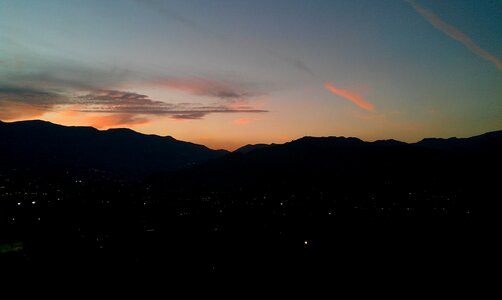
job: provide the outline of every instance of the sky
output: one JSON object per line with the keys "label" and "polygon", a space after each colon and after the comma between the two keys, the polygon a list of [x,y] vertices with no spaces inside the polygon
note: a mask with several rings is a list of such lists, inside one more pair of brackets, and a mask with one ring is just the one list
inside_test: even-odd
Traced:
{"label": "sky", "polygon": [[355,136],[365,140],[392,139],[414,142],[426,137],[465,137],[502,129],[502,1],[498,0],[408,0],[252,0],[44,0],[0,0],[0,121],[39,119],[70,126],[93,126],[100,129],[127,127],[142,133],[173,136],[177,139],[203,144],[211,148],[232,150],[246,144],[287,142],[304,136]]}

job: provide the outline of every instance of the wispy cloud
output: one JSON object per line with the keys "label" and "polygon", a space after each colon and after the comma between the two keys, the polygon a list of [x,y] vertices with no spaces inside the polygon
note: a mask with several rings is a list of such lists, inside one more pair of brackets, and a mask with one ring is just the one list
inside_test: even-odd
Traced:
{"label": "wispy cloud", "polygon": [[[8,73],[2,77],[0,84],[0,119],[9,120],[24,118],[38,117],[48,112],[60,113],[64,111],[68,114],[72,111],[78,112],[80,117],[83,112],[93,116],[97,113],[102,113],[103,118],[94,118],[96,124],[107,124],[118,123],[137,124],[144,121],[143,118],[151,118],[155,115],[167,116],[173,119],[183,119],[187,120],[202,119],[208,114],[221,113],[263,113],[268,112],[249,102],[249,98],[264,94],[244,84],[199,77],[184,78],[180,77],[145,78],[127,72],[113,70],[109,72],[72,66],[58,65],[58,68],[49,68],[42,72],[22,73]],[[142,87],[159,86],[182,91],[192,94],[213,98],[213,103],[209,105],[191,102],[181,103],[172,103],[151,98],[147,95],[131,92],[137,86]]]}
{"label": "wispy cloud", "polygon": [[406,0],[412,7],[430,23],[435,27],[447,35],[451,38],[461,43],[471,51],[476,54],[492,63],[500,70],[502,70],[502,62],[496,57],[490,53],[486,51],[479,46],[468,36],[452,25],[447,23],[441,19],[431,11],[423,7],[418,4],[413,0]]}
{"label": "wispy cloud", "polygon": [[56,104],[62,104],[68,101],[67,97],[59,93],[49,90],[45,90],[40,88],[34,87],[26,87],[4,86],[0,85],[0,101],[6,101],[27,104],[37,107],[41,109],[48,108]]}
{"label": "wispy cloud", "polygon": [[148,84],[174,89],[193,94],[201,96],[215,97],[220,99],[237,100],[245,99],[264,94],[246,88],[239,84],[196,77],[194,78],[171,78],[156,80],[145,84]]}
{"label": "wispy cloud", "polygon": [[0,120],[12,120],[20,118],[26,119],[30,119],[38,117],[44,114],[47,110],[39,107],[28,104],[13,101],[5,100],[0,100]]}
{"label": "wispy cloud", "polygon": [[25,117],[36,117],[50,111],[68,113],[72,111],[83,113],[100,113],[104,115],[90,120],[102,127],[98,124],[137,124],[144,121],[149,116],[166,116],[176,119],[183,119],[188,120],[201,119],[209,114],[220,113],[266,113],[268,110],[256,109],[251,106],[234,107],[232,102],[226,102],[210,105],[205,105],[197,103],[169,103],[151,99],[146,95],[126,91],[112,90],[96,90],[77,95],[73,93],[63,94],[58,94],[30,88],[12,88],[0,87],[0,118],[7,120]]}
{"label": "wispy cloud", "polygon": [[325,88],[334,94],[340,96],[356,105],[361,108],[370,111],[374,109],[374,105],[361,97],[353,93],[346,90],[340,89],[336,87],[332,84],[328,82],[327,81],[324,85]]}
{"label": "wispy cloud", "polygon": [[55,105],[68,103],[68,98],[61,94],[36,88],[27,87],[27,88],[20,87],[4,86],[0,85],[0,119],[4,120],[8,120],[20,118],[33,118],[41,116],[46,112],[53,109]]}
{"label": "wispy cloud", "polygon": [[98,128],[106,128],[122,126],[127,126],[140,125],[149,123],[149,119],[145,117],[138,116],[129,114],[114,114],[110,115],[101,115],[91,116],[84,118],[82,122],[91,126]]}
{"label": "wispy cloud", "polygon": [[227,39],[223,35],[208,28],[205,24],[201,24],[196,21],[178,13],[166,5],[165,1],[149,0],[136,0],[137,4],[145,5],[166,17],[167,20],[172,20],[177,22],[188,28],[205,36],[209,36],[210,38],[215,39],[219,41],[226,41]]}
{"label": "wispy cloud", "polygon": [[312,76],[316,76],[315,72],[304,62],[300,59],[289,56],[287,54],[278,52],[270,49],[266,49],[266,52],[275,58],[293,67],[298,70],[308,74]]}
{"label": "wispy cloud", "polygon": [[148,96],[135,93],[112,90],[102,90],[77,97],[74,103],[80,105],[80,112],[124,113],[150,115],[167,115],[177,119],[201,119],[206,115],[212,113],[264,113],[268,111],[250,107],[234,108],[225,103],[213,105],[205,105],[194,103],[182,103],[174,104],[161,101],[152,100]]}

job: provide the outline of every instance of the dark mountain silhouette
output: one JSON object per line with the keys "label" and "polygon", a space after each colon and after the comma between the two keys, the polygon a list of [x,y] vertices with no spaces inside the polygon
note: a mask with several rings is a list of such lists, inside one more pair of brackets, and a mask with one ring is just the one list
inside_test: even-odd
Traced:
{"label": "dark mountain silhouette", "polygon": [[[369,142],[350,137],[306,137],[280,145],[244,147],[244,151],[215,151],[199,145],[178,141],[170,137],[148,136],[126,129],[100,131],[89,127],[66,127],[40,121],[0,123],[0,265],[18,267],[23,265],[40,266],[43,270],[60,266],[77,270],[132,269],[137,265],[153,271],[138,274],[166,272],[173,274],[251,274],[323,274],[336,272],[342,276],[374,273],[376,278],[384,270],[389,270],[401,277],[405,274],[439,274],[443,279],[445,270],[455,273],[476,265],[489,266],[500,223],[498,203],[501,198],[498,173],[502,167],[500,131],[463,139],[428,139],[410,144],[392,140]],[[120,176],[97,176],[96,172],[71,172],[95,167]],[[124,172],[150,176],[123,178]]]}
{"label": "dark mountain silhouette", "polygon": [[233,151],[233,152],[238,153],[247,153],[256,149],[260,149],[275,145],[276,144],[248,144]]}
{"label": "dark mountain silhouette", "polygon": [[[232,176],[245,176],[250,173],[257,172],[267,173],[272,170],[276,170],[282,173],[292,172],[298,176],[303,176],[302,171],[310,170],[315,173],[330,172],[334,174],[350,173],[361,174],[381,173],[391,172],[401,169],[407,173],[427,169],[444,169],[445,164],[451,163],[463,168],[467,164],[490,160],[494,164],[501,160],[497,154],[502,150],[502,130],[468,138],[434,139],[425,139],[417,143],[410,144],[394,140],[381,140],[373,142],[366,142],[354,137],[304,137],[291,142],[271,146],[265,145],[248,145],[225,156],[195,169],[200,170],[212,170],[216,172],[221,172],[228,168]],[[486,156],[476,156],[482,152]],[[456,160],[461,158],[466,160],[460,162]]]}
{"label": "dark mountain silhouette", "polygon": [[[502,198],[496,173],[502,168],[502,159],[497,151],[502,145],[499,132],[454,141],[438,139],[429,144],[424,142],[409,144],[391,140],[370,142],[350,137],[305,137],[288,143],[253,150],[246,153],[234,152],[196,167],[154,177],[149,181],[153,199],[158,199],[159,207],[175,207],[183,217],[188,212],[195,212],[191,220],[197,220],[205,215],[209,230],[201,231],[201,245],[215,244],[216,254],[228,258],[236,254],[250,259],[247,266],[238,259],[231,260],[221,259],[231,271],[264,269],[268,270],[275,266],[287,273],[292,261],[299,262],[318,271],[328,265],[335,269],[354,270],[354,265],[363,270],[381,270],[399,267],[403,261],[413,262],[407,270],[437,269],[441,266],[453,271],[458,261],[465,261],[467,266],[474,263],[491,245],[499,217],[498,199]],[[205,240],[205,232],[212,232],[217,241]],[[166,198],[177,199],[170,203],[161,201]]]}
{"label": "dark mountain silhouette", "polygon": [[502,150],[502,131],[493,131],[481,135],[468,138],[458,138],[454,137],[446,139],[436,138],[427,138],[420,141],[414,145],[425,148],[434,149],[458,153],[496,153]]}
{"label": "dark mountain silhouette", "polygon": [[495,179],[491,174],[502,168],[502,159],[499,154],[502,149],[501,131],[463,139],[427,139],[418,143],[410,144],[392,140],[367,142],[351,137],[306,137],[283,144],[255,149],[244,153],[234,152],[210,162],[156,179],[169,182],[178,188],[208,191],[246,190],[257,193],[271,190],[289,192],[296,190],[334,190],[367,194],[373,193],[377,190],[399,191],[403,193],[408,190],[462,190],[471,189],[468,194],[475,194],[477,199],[492,193]]}
{"label": "dark mountain silhouette", "polygon": [[[243,146],[232,153],[222,150],[212,150],[204,146],[177,140],[169,136],[165,137],[141,134],[129,129],[112,129],[101,131],[91,127],[67,127],[43,121],[23,121],[10,123],[0,122],[0,159],[3,167],[8,167],[48,170],[75,169],[79,170],[94,169],[123,174],[147,175],[156,172],[165,172],[198,165],[210,161],[206,164],[185,173],[194,175],[201,171],[208,180],[228,182],[219,176],[230,177],[231,181],[239,179],[267,180],[275,176],[283,176],[309,180],[345,175],[372,176],[379,174],[415,171],[419,173],[428,169],[448,166],[452,168],[467,167],[482,161],[496,165],[500,160],[497,155],[502,149],[502,130],[468,138],[454,138],[444,139],[430,138],[411,144],[393,140],[382,140],[374,142],[367,142],[351,137],[305,137],[283,144],[260,144]],[[460,165],[458,160],[463,160]]]}
{"label": "dark mountain silhouette", "polygon": [[0,122],[0,160],[3,167],[27,168],[35,170],[46,170],[75,169],[79,170],[96,169],[123,174],[145,175],[153,172],[166,171],[192,166],[225,155],[228,151],[220,150],[212,150],[204,146],[186,142],[179,141],[169,136],[165,137],[141,134],[129,129],[112,129],[101,131],[91,127],[67,127],[43,121],[24,121],[10,123]]}

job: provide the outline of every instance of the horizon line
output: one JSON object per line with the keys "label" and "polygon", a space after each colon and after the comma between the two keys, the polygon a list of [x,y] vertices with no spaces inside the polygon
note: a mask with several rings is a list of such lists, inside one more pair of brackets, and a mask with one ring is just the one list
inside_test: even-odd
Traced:
{"label": "horizon line", "polygon": [[103,132],[111,130],[123,129],[131,131],[138,134],[149,136],[154,136],[164,138],[171,138],[177,141],[203,146],[211,150],[218,151],[222,151],[234,152],[243,147],[251,145],[251,146],[259,144],[274,145],[282,145],[305,138],[354,138],[367,143],[373,143],[383,141],[395,141],[407,144],[414,144],[427,139],[462,139],[471,138],[491,133],[502,131],[502,129],[495,130],[484,132],[479,134],[462,137],[453,136],[447,137],[425,137],[414,142],[406,142],[393,138],[385,139],[365,140],[355,136],[344,136],[342,135],[338,136],[334,135],[322,136],[317,136],[307,135],[293,139],[287,142],[277,143],[278,142],[268,143],[257,143],[253,144],[249,143],[238,147],[233,150],[229,150],[224,148],[215,149],[203,144],[193,142],[179,139],[171,135],[167,135],[163,136],[158,134],[140,132],[127,127],[112,127],[105,129],[99,129],[95,127],[87,125],[64,125],[41,119],[25,119],[27,120],[6,121],[0,120],[0,123],[12,124],[14,123],[41,122],[63,127],[74,128],[91,128],[97,131]]}

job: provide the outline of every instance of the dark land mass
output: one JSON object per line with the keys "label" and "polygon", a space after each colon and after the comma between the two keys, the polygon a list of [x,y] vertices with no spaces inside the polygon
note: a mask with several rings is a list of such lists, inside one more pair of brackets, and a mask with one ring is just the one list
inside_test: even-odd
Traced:
{"label": "dark land mass", "polygon": [[497,248],[498,208],[502,145],[502,130],[464,139],[427,139],[411,144],[391,140],[367,142],[355,138],[333,137],[305,137],[285,144],[253,147],[231,153],[211,150],[206,147],[155,136],[148,136],[124,129],[101,131],[84,127],[67,127],[41,122],[15,123],[0,123],[0,264],[20,268],[62,267],[74,270],[133,269],[137,268],[174,274],[261,274],[265,276],[280,274],[336,274],[346,276],[377,276],[385,270],[398,274],[427,274],[432,277],[447,274],[465,274],[489,264]]}
{"label": "dark land mass", "polygon": [[276,145],[274,144],[249,144],[232,151],[235,153],[240,153],[244,154],[249,152],[253,150],[265,148]]}
{"label": "dark land mass", "polygon": [[0,150],[0,159],[4,167],[24,169],[28,172],[40,172],[85,171],[92,169],[113,174],[124,177],[144,176],[158,171],[169,171],[199,164],[208,160],[224,156],[229,152],[222,150],[212,150],[204,146],[177,140],[169,136],[164,137],[141,134],[129,129],[112,129],[101,131],[91,127],[67,127],[43,121],[24,121],[9,123],[0,122],[0,139],[2,143]]}

